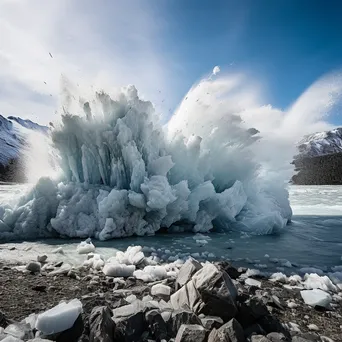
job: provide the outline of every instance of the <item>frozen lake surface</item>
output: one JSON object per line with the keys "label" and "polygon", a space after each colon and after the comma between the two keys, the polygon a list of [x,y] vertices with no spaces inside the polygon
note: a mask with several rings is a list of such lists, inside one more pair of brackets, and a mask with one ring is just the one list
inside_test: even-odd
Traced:
{"label": "frozen lake surface", "polygon": [[[185,253],[200,253],[194,255],[199,259],[208,260],[227,258],[239,265],[247,266],[251,268],[264,268],[268,271],[284,271],[288,273],[295,272],[304,267],[314,267],[329,270],[332,266],[342,265],[342,186],[290,186],[290,193],[291,204],[294,214],[292,222],[282,234],[276,235],[251,236],[235,232],[217,233],[208,234],[208,243],[203,246],[197,244],[193,234],[160,234],[150,237],[136,237],[106,241],[93,241],[97,248],[97,252],[109,257],[113,255],[115,249],[123,250],[132,245],[139,245],[153,247],[159,250],[158,255],[166,259],[170,256],[181,255]],[[37,254],[49,254],[50,260],[68,260],[74,263],[82,262],[86,257],[76,254],[76,248],[80,240],[69,240],[56,239],[32,242],[8,243],[0,245],[0,258],[12,261],[23,261],[36,259]],[[23,193],[28,186],[1,184],[0,189],[0,202],[7,202]],[[287,267],[283,265],[285,260],[275,263],[269,260],[273,258],[286,259],[292,263],[294,267]],[[50,253],[59,246],[63,246],[64,255]],[[15,245],[15,250],[8,250]],[[271,258],[265,257],[266,254]]]}

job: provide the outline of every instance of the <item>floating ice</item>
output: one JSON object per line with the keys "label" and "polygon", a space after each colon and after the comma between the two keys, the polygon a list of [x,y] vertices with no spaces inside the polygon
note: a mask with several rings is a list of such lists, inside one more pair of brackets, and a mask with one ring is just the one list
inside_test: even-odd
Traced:
{"label": "floating ice", "polygon": [[49,310],[37,316],[36,329],[42,332],[46,335],[57,333],[71,328],[82,311],[82,304],[78,299],[74,299],[67,303],[63,302]]}

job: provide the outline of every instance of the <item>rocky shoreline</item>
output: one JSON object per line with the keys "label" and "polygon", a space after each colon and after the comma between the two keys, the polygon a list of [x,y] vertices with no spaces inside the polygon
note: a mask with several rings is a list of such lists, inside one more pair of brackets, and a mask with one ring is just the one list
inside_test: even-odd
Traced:
{"label": "rocky shoreline", "polygon": [[0,264],[0,341],[8,342],[31,341],[39,342],[47,341],[70,342],[103,341],[107,342],[160,341],[208,341],[212,342],[247,341],[257,342],[280,341],[342,341],[342,289],[330,281],[328,277],[321,277],[316,274],[288,277],[279,272],[267,278],[260,272],[243,268],[235,268],[226,261],[201,263],[192,258],[162,265],[152,252],[139,246],[131,247],[107,260],[95,252],[94,247],[89,241],[79,245],[79,253],[87,254],[87,258],[83,265],[75,266],[60,262],[49,262],[48,256],[37,256],[37,261],[22,265]]}

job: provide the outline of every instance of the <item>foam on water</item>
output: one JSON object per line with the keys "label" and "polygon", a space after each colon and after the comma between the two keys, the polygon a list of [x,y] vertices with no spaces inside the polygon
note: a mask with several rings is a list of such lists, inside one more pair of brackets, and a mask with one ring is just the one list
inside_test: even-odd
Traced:
{"label": "foam on water", "polygon": [[[14,205],[5,205],[0,208],[1,227],[0,238],[21,238],[57,235],[71,237],[94,237],[101,240],[134,235],[152,235],[161,228],[172,229],[174,225],[188,228],[194,232],[207,232],[213,229],[247,231],[253,234],[270,234],[284,229],[292,214],[285,185],[294,171],[290,162],[295,151],[294,142],[310,130],[328,126],[319,120],[326,109],[326,102],[334,102],[331,93],[323,87],[331,78],[323,79],[313,86],[286,112],[259,104],[257,91],[240,75],[232,75],[215,79],[217,68],[214,74],[198,83],[191,89],[166,127],[161,127],[159,118],[150,102],[142,100],[134,86],[129,86],[116,96],[111,96],[103,92],[96,93],[93,99],[72,101],[75,96],[64,89],[65,98],[62,102],[61,121],[52,132],[53,145],[59,156],[63,177],[57,180],[52,178],[41,178],[35,186]],[[341,82],[334,79],[333,90],[341,90]],[[292,125],[304,123],[306,127],[296,128]],[[318,95],[320,102],[315,101]]]}

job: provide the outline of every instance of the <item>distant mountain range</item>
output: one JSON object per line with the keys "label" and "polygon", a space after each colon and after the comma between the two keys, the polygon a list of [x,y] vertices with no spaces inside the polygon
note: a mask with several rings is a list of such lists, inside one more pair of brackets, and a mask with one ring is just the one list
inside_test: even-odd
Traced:
{"label": "distant mountain range", "polygon": [[48,127],[40,125],[30,120],[25,120],[18,117],[9,116],[8,119],[0,114],[0,181],[24,181],[25,179],[21,165],[20,157],[22,153],[27,146],[27,143],[25,138],[30,131],[36,131],[46,135],[49,129]]}

